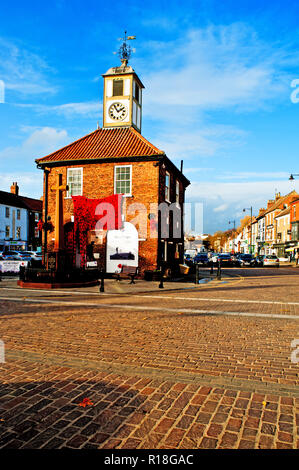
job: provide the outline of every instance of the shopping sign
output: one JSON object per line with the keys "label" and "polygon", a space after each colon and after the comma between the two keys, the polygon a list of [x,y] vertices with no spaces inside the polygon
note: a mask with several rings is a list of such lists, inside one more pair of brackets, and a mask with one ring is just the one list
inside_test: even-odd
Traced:
{"label": "shopping sign", "polygon": [[3,273],[19,273],[21,265],[23,267],[27,267],[28,265],[28,261],[8,260],[4,260],[0,261],[0,272]]}

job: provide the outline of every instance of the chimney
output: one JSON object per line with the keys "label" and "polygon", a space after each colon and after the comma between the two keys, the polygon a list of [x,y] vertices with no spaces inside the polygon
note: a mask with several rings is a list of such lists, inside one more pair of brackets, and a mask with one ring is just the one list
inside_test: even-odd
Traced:
{"label": "chimney", "polygon": [[268,200],[267,206],[267,210],[272,204],[273,206],[274,201],[275,200]]}
{"label": "chimney", "polygon": [[275,197],[275,199],[276,201],[281,198],[281,194],[282,193],[278,192]]}
{"label": "chimney", "polygon": [[11,193],[17,195],[18,197],[19,192],[19,188],[17,184],[17,182],[13,182],[13,183],[10,189]]}

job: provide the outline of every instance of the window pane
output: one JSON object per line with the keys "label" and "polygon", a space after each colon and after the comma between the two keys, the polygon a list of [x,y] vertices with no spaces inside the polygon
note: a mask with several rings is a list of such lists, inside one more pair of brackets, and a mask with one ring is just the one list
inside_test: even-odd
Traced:
{"label": "window pane", "polygon": [[68,196],[71,196],[82,195],[82,169],[68,169],[67,183],[69,187]]}
{"label": "window pane", "polygon": [[113,80],[113,96],[123,96],[123,81],[122,79],[120,80]]}
{"label": "window pane", "polygon": [[116,194],[131,194],[131,167],[126,166],[122,166],[120,167],[116,167],[115,170],[115,190]]}

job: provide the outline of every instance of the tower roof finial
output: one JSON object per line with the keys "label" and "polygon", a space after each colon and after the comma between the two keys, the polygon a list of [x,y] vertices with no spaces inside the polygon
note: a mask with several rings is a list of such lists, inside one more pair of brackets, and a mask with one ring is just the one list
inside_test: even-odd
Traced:
{"label": "tower roof finial", "polygon": [[133,50],[127,43],[128,40],[133,40],[137,38],[134,36],[127,36],[127,31],[125,31],[124,38],[120,38],[123,42],[119,49],[118,54],[121,60],[122,66],[125,67],[126,67],[133,51]]}

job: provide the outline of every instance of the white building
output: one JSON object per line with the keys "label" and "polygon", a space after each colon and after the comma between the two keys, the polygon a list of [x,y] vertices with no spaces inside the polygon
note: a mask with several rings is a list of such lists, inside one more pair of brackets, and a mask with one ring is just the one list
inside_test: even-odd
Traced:
{"label": "white building", "polygon": [[34,250],[41,245],[41,235],[37,228],[38,221],[42,218],[42,201],[40,200],[19,196],[19,188],[16,182],[11,187],[11,192],[0,191],[0,251],[13,250]]}

